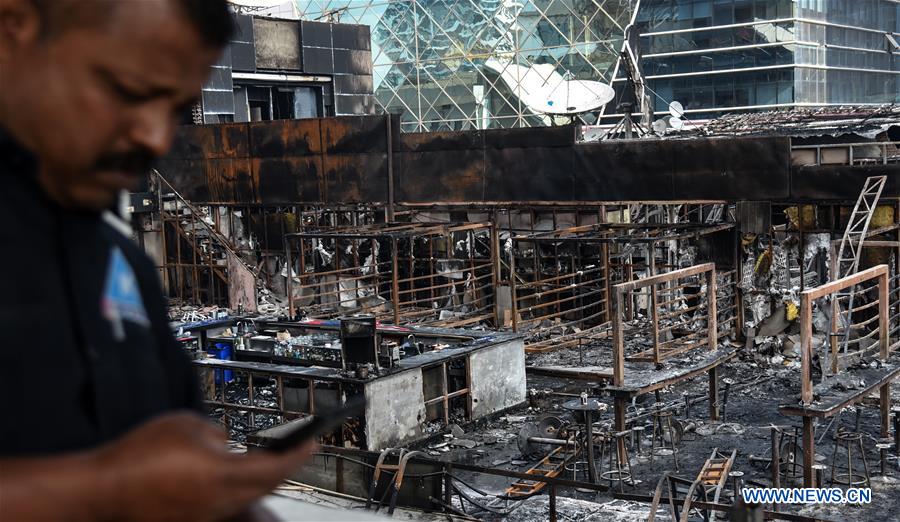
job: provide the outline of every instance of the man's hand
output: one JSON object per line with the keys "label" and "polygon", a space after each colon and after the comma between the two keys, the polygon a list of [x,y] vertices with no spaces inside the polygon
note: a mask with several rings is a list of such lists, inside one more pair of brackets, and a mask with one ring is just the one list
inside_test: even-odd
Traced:
{"label": "man's hand", "polygon": [[0,518],[13,520],[21,518],[135,520],[218,520],[238,514],[271,490],[309,458],[316,445],[312,442],[290,452],[278,454],[263,452],[236,454],[228,450],[225,433],[206,419],[193,413],[175,413],[161,416],[140,426],[119,440],[92,452],[68,456],[32,459],[12,459],[0,461]]}

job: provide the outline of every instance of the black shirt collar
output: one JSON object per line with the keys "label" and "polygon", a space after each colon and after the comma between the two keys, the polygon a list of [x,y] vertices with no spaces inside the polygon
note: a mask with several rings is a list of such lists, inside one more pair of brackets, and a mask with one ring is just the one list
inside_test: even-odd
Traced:
{"label": "black shirt collar", "polygon": [[20,143],[4,128],[0,126],[0,170],[9,173],[14,173],[18,176],[27,175],[31,177],[35,176],[37,172],[38,162],[37,158],[33,153]]}
{"label": "black shirt collar", "polygon": [[23,197],[27,197],[36,203],[40,203],[42,207],[55,210],[59,206],[48,197],[38,180],[39,159],[36,155],[22,144],[8,131],[0,126],[0,176],[4,177],[4,182]]}

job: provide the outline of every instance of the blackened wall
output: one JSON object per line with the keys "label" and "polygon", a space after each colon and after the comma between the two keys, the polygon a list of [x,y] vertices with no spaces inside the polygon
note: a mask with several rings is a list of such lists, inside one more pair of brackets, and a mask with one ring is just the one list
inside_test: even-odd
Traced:
{"label": "blackened wall", "polygon": [[[400,134],[395,116],[391,144],[393,152],[394,200],[400,203],[674,200],[797,201],[816,199],[855,200],[866,176],[891,170],[895,173],[883,195],[900,197],[897,166],[883,166],[870,172],[862,167],[790,167],[790,138],[783,137],[613,141],[579,144],[574,126],[412,134]],[[161,162],[160,171],[186,197],[195,202],[257,204],[386,202],[388,198],[387,125],[385,116],[346,117],[181,127],[171,154]]]}

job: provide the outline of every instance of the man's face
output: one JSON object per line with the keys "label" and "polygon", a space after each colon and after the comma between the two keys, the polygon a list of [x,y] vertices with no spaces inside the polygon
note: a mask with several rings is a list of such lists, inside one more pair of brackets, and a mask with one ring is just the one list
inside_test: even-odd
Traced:
{"label": "man's face", "polygon": [[[0,122],[37,155],[41,166],[39,179],[50,197],[68,208],[99,210],[110,207],[122,189],[134,189],[148,169],[152,160],[167,151],[180,118],[195,100],[212,64],[218,59],[219,51],[203,44],[195,29],[170,0],[120,1],[107,20],[97,25],[71,27],[47,38],[29,29],[25,19],[20,34],[4,26],[0,54]],[[29,0],[0,0],[13,3]]]}

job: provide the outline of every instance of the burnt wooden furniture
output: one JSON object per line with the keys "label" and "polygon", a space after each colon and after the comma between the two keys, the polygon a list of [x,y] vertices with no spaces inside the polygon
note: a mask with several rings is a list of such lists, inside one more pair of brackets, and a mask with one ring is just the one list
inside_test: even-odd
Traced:
{"label": "burnt wooden furniture", "polygon": [[[858,273],[806,291],[801,294],[800,324],[801,328],[801,391],[799,404],[784,404],[778,408],[782,414],[802,417],[804,487],[817,487],[813,466],[815,455],[815,418],[828,418],[840,412],[843,408],[861,401],[877,389],[880,395],[881,425],[881,437],[889,436],[890,404],[890,384],[900,373],[900,362],[896,357],[892,357],[889,327],[889,271],[887,265],[879,265]],[[878,334],[878,357],[885,363],[879,368],[870,368],[862,370],[839,370],[832,373],[851,372],[862,375],[866,385],[858,389],[837,391],[832,389],[825,389],[819,397],[815,397],[812,374],[814,352],[813,341],[813,304],[815,300],[825,297],[833,298],[841,292],[868,283],[875,282],[878,292],[877,307],[878,313],[875,328]]]}

